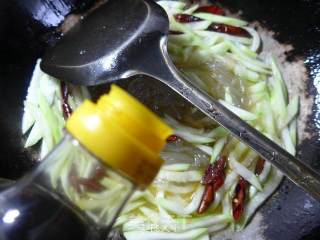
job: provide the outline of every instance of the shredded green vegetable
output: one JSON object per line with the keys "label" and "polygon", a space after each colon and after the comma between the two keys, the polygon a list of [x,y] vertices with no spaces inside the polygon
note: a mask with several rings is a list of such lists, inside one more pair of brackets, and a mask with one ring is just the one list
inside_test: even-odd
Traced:
{"label": "shredded green vegetable", "polygon": [[[161,156],[168,162],[161,170],[154,183],[144,192],[136,192],[118,219],[115,226],[121,228],[128,240],[159,239],[183,239],[202,240],[209,239],[209,235],[227,227],[242,230],[256,210],[275,190],[282,180],[282,174],[266,161],[259,175],[254,172],[259,158],[256,153],[234,138],[224,129],[216,124],[195,126],[190,122],[165,115],[164,120],[173,127],[179,140],[168,144]],[[290,98],[280,70],[274,57],[270,56],[266,59],[261,58],[258,51],[261,41],[259,34],[244,21],[233,17],[215,15],[210,13],[196,12],[199,4],[189,5],[181,1],[157,1],[166,11],[169,17],[171,31],[178,31],[182,34],[170,34],[168,40],[168,50],[176,66],[197,85],[210,94],[245,121],[282,146],[293,155],[297,141],[297,118],[299,110],[299,97]],[[38,61],[28,90],[28,94],[24,104],[24,114],[22,122],[22,132],[27,135],[25,147],[30,147],[42,140],[41,157],[48,153],[61,138],[64,124],[59,81],[41,72]],[[87,212],[92,218],[103,219],[104,213],[93,211],[101,205],[111,206],[116,199],[112,198],[114,191],[121,191],[117,176],[111,174],[109,179],[104,178],[101,183],[108,190],[97,193],[88,194],[87,199],[79,199],[75,190],[68,184],[71,167],[69,159],[78,153],[69,151],[61,153],[62,162],[53,169],[48,169],[51,183],[54,187],[60,182],[63,189],[72,201]],[[203,216],[197,213],[205,189],[201,182],[205,165],[216,162],[221,155],[228,157],[225,182],[215,194],[215,199]],[[232,201],[237,183],[241,177],[248,182],[249,186],[243,214],[237,222],[232,215]],[[207,30],[211,23],[221,23],[245,29],[251,37],[236,36]],[[68,84],[70,92],[69,103],[74,110],[85,99],[90,97],[89,91],[84,87],[78,87]],[[84,177],[92,171],[92,165],[85,156],[77,156],[79,159],[76,168]],[[180,13],[192,15],[201,19],[201,21],[186,23],[178,23],[173,16]],[[202,122],[211,122],[204,118]]]}

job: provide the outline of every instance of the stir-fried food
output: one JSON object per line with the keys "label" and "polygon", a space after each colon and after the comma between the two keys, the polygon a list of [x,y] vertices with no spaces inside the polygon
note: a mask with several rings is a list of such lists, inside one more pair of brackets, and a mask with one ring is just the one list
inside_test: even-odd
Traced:
{"label": "stir-fried food", "polygon": [[[168,145],[161,155],[168,162],[161,170],[155,182],[145,191],[134,194],[130,201],[116,222],[116,226],[122,229],[127,239],[208,239],[209,235],[227,227],[241,231],[256,210],[275,190],[282,180],[282,174],[269,163],[260,158],[257,154],[229,134],[225,129],[203,117],[192,121],[167,115],[164,111],[164,120],[176,131],[168,140]],[[180,1],[158,1],[166,11],[170,21],[170,33],[168,39],[168,51],[175,65],[195,84],[217,99],[226,107],[294,155],[297,135],[296,129],[299,101],[297,96],[289,98],[284,80],[275,60],[271,55],[263,59],[260,54],[261,42],[258,32],[244,21],[233,17],[226,16],[226,11],[219,6],[191,4]],[[41,140],[41,158],[61,139],[64,121],[83,100],[90,97],[88,89],[63,83],[43,73],[37,64],[32,78],[25,103],[25,110],[22,127],[23,133],[27,134],[26,147],[30,147]],[[48,169],[53,186],[60,180],[71,201],[84,210],[92,217],[104,221],[100,212],[94,210],[108,199],[109,205],[118,200],[112,198],[112,191],[118,191],[114,175],[110,175],[102,181],[100,177],[105,174],[91,164],[85,156],[78,156],[78,165],[69,165],[67,156],[60,169]],[[84,200],[78,201],[83,188],[90,192]],[[87,172],[86,178],[78,178],[78,172]],[[200,151],[202,158],[201,165],[196,158]]]}

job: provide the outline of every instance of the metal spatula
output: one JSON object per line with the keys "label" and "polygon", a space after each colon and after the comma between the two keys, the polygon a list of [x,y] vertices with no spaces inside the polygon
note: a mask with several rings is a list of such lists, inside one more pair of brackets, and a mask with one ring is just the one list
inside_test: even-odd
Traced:
{"label": "metal spatula", "polygon": [[224,127],[243,142],[247,144],[264,158],[269,161],[294,182],[320,201],[320,176],[299,160],[294,157],[246,123],[218,102],[181,75],[170,60],[167,51],[167,36],[169,29],[168,17],[163,9],[152,0],[110,0],[68,32],[56,46],[49,50],[43,59],[40,67],[47,73],[57,78],[71,83],[89,86],[112,82],[138,74],[145,74],[157,79],[173,89],[209,117]]}

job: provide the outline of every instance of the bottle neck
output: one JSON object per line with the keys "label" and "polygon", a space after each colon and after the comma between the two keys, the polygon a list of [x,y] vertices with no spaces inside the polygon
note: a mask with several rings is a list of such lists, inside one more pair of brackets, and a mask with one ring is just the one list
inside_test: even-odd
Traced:
{"label": "bottle neck", "polygon": [[58,198],[68,205],[74,210],[94,222],[97,228],[103,232],[109,232],[117,217],[121,212],[135,189],[135,185],[129,180],[107,166],[95,157],[74,138],[68,132],[57,146],[48,154],[40,165],[33,171],[18,181],[14,187],[14,191],[19,191],[33,184],[39,185],[47,190],[54,198]]}

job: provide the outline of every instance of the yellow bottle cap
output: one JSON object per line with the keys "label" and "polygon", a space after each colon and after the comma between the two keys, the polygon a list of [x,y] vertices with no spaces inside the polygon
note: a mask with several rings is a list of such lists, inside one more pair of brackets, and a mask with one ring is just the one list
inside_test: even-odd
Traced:
{"label": "yellow bottle cap", "polygon": [[159,155],[161,150],[165,147],[167,137],[171,135],[173,131],[162,120],[133,97],[116,85],[112,85],[110,93],[104,95],[98,100],[97,104],[87,100],[73,113],[66,123],[66,129],[83,145],[103,162],[130,178],[139,187],[144,188],[150,184],[157,174],[163,162]]}

